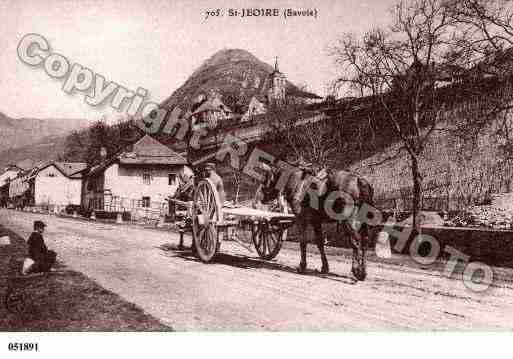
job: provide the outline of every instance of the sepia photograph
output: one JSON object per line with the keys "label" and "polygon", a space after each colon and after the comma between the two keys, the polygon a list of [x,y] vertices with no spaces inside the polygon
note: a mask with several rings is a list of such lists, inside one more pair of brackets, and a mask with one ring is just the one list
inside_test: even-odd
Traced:
{"label": "sepia photograph", "polygon": [[[513,316],[513,0],[315,0],[306,1],[65,0],[0,0],[0,339],[0,353],[43,352],[45,334],[71,335],[82,345],[100,340],[86,334],[103,333],[134,344],[145,334],[161,343],[186,332],[195,334],[186,345],[190,348],[213,332],[225,337],[251,332],[265,347],[264,333],[292,334],[289,346],[317,337],[333,343],[348,333],[425,333],[512,332]],[[363,337],[357,346],[367,346],[371,337]]]}

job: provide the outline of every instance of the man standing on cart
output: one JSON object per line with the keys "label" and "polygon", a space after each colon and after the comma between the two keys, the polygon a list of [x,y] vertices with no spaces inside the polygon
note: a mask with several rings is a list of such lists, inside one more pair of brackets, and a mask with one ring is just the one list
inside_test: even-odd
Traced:
{"label": "man standing on cart", "polygon": [[219,194],[219,198],[222,207],[224,205],[226,197],[224,189],[224,185],[222,180],[220,176],[218,175],[216,171],[216,167],[215,163],[210,162],[205,165],[206,179],[207,177],[210,181],[211,180]]}

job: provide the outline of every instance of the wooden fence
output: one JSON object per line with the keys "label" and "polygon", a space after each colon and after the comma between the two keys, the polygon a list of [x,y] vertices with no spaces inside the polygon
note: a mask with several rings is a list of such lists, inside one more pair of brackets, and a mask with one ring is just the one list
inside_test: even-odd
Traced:
{"label": "wooden fence", "polygon": [[132,199],[124,197],[114,196],[108,194],[96,194],[88,199],[88,204],[87,209],[91,211],[113,213],[129,213],[132,221],[149,220],[157,220],[160,218],[169,214],[169,203],[165,202],[145,201],[141,199]]}

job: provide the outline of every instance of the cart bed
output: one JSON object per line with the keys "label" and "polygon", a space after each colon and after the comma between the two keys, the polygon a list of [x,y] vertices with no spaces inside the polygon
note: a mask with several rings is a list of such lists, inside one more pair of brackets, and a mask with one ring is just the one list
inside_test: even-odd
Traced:
{"label": "cart bed", "polygon": [[266,219],[277,218],[281,218],[294,219],[294,214],[288,214],[280,212],[275,212],[262,210],[246,207],[223,207],[222,210],[225,215],[231,215],[245,217],[256,217]]}

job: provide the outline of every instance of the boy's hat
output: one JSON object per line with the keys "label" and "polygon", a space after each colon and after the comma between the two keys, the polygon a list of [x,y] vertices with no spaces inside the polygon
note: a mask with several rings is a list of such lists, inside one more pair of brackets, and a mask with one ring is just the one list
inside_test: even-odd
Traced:
{"label": "boy's hat", "polygon": [[210,169],[215,170],[216,166],[215,163],[209,162],[207,164],[206,162],[205,169],[209,170],[207,169]]}
{"label": "boy's hat", "polygon": [[39,220],[35,221],[34,222],[34,228],[42,228],[46,227],[46,225],[43,221]]}

